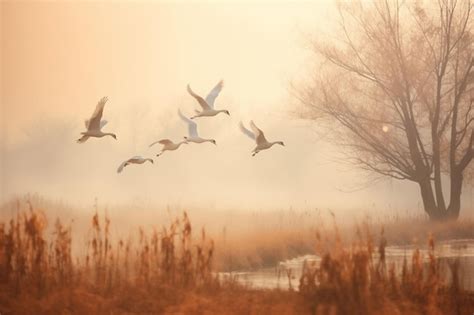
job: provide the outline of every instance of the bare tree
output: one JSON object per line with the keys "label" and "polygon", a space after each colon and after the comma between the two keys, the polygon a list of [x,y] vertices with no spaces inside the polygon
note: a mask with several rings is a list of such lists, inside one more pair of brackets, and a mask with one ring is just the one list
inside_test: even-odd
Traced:
{"label": "bare tree", "polygon": [[473,5],[470,1],[440,0],[436,3],[406,2],[383,0],[370,3],[355,2],[338,5],[340,25],[338,40],[311,41],[311,49],[324,60],[318,70],[318,77],[294,91],[303,106],[302,117],[316,120],[331,130],[330,134],[344,150],[351,162],[364,169],[380,175],[417,182],[425,210],[431,219],[438,220],[459,217],[464,174],[472,173],[469,166],[474,154],[473,144],[474,130],[474,75],[472,13]]}

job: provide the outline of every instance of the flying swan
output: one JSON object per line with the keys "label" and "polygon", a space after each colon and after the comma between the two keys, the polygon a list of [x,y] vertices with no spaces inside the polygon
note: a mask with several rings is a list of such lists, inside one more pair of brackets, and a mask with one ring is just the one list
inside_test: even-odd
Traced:
{"label": "flying swan", "polygon": [[252,152],[252,156],[254,156],[261,151],[264,150],[271,148],[274,144],[278,144],[284,146],[284,144],[282,141],[268,142],[265,137],[263,131],[258,128],[254,123],[253,121],[250,121],[250,126],[253,131],[253,132],[249,130],[244,126],[242,122],[240,122],[239,126],[241,131],[246,135],[252,139],[255,140],[257,145]]}
{"label": "flying swan", "polygon": [[214,116],[222,112],[230,115],[229,110],[218,110],[214,109],[214,104],[215,100],[221,91],[223,86],[223,79],[217,83],[217,84],[208,94],[205,99],[193,92],[189,84],[187,85],[187,89],[188,93],[196,99],[202,108],[200,112],[196,110],[196,115],[190,118],[193,119],[199,117],[210,116]]}
{"label": "flying swan", "polygon": [[135,156],[125,161],[118,167],[117,172],[117,173],[121,173],[125,167],[131,164],[142,164],[146,162],[147,161],[151,162],[153,165],[153,159],[149,158],[144,158],[140,156]]}
{"label": "flying swan", "polygon": [[178,149],[183,143],[185,144],[189,143],[185,140],[177,143],[175,143],[168,139],[163,139],[154,142],[148,146],[150,147],[158,143],[163,145],[162,150],[156,155],[157,157],[161,155],[166,151],[173,151]]}
{"label": "flying swan", "polygon": [[105,105],[107,101],[107,97],[103,97],[98,103],[94,112],[90,119],[85,120],[85,126],[87,130],[85,132],[81,132],[82,137],[77,140],[77,143],[83,143],[88,140],[89,137],[95,137],[100,138],[106,136],[111,136],[115,139],[117,139],[116,135],[112,133],[102,132],[101,129],[107,124],[107,120],[101,120],[103,114],[103,110]]}
{"label": "flying swan", "polygon": [[202,138],[198,135],[197,126],[196,122],[186,117],[182,114],[180,110],[178,110],[178,114],[181,119],[188,125],[188,136],[183,138],[188,142],[201,143],[208,142],[212,143],[216,146],[216,141],[213,139],[206,139]]}

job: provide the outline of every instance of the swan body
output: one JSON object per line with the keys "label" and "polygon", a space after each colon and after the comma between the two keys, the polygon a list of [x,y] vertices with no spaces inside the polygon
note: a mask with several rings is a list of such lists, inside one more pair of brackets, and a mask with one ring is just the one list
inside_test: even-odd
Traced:
{"label": "swan body", "polygon": [[180,110],[178,110],[178,114],[183,121],[188,124],[188,136],[183,138],[188,142],[198,143],[202,143],[209,142],[215,144],[216,146],[216,141],[213,139],[206,139],[202,138],[198,135],[197,126],[196,122],[186,117],[182,114]]}
{"label": "swan body", "polygon": [[284,143],[281,141],[270,142],[266,140],[265,136],[262,130],[261,130],[255,125],[253,121],[251,121],[250,124],[252,131],[246,128],[245,127],[241,121],[239,125],[241,131],[250,138],[254,140],[256,140],[255,141],[257,145],[252,152],[252,156],[254,156],[260,152],[260,151],[268,149],[272,147],[273,145],[278,144],[284,146]]}
{"label": "swan body", "polygon": [[153,159],[149,158],[144,158],[140,156],[135,156],[125,161],[118,167],[117,172],[117,173],[121,173],[125,167],[131,164],[142,164],[148,161],[153,164],[154,163]]}
{"label": "swan body", "polygon": [[83,143],[87,141],[91,137],[101,138],[105,136],[110,136],[117,140],[117,136],[113,133],[103,132],[101,129],[107,124],[107,120],[101,120],[102,118],[104,107],[108,99],[104,96],[98,103],[95,110],[90,119],[86,120],[85,123],[86,131],[81,133],[82,137],[77,140],[78,143]]}
{"label": "swan body", "polygon": [[215,116],[220,113],[225,113],[228,115],[230,115],[229,111],[224,109],[222,110],[215,110],[214,105],[215,100],[221,91],[223,86],[223,79],[217,83],[217,84],[208,94],[205,99],[193,92],[189,84],[187,86],[187,90],[189,94],[195,98],[202,108],[202,111],[196,111],[196,115],[190,118],[193,119],[199,117],[208,117]]}
{"label": "swan body", "polygon": [[150,147],[158,143],[163,145],[162,150],[155,156],[159,156],[161,155],[166,151],[173,151],[178,149],[182,144],[186,144],[189,143],[185,140],[177,143],[175,143],[168,139],[164,139],[153,142],[154,143],[150,144]]}

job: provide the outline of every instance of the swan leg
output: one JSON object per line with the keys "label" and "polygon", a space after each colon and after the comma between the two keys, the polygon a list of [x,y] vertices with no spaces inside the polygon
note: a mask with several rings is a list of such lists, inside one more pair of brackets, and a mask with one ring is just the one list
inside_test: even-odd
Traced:
{"label": "swan leg", "polygon": [[75,141],[78,143],[83,143],[87,141],[89,137],[90,136],[83,135],[83,136]]}
{"label": "swan leg", "polygon": [[201,117],[201,112],[200,112],[196,110],[195,113],[196,111],[196,115],[195,115],[191,117],[190,118],[190,119],[194,119],[198,117]]}

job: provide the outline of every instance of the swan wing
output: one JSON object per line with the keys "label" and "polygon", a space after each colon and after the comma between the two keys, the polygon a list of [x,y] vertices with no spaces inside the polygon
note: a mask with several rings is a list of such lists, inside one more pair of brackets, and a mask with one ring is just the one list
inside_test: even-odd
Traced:
{"label": "swan wing", "polygon": [[89,119],[87,124],[88,126],[88,130],[100,130],[100,124],[103,113],[103,110],[105,105],[107,101],[107,97],[103,97],[98,103],[94,112],[90,119]]}
{"label": "swan wing", "polygon": [[139,156],[136,156],[132,157],[129,159],[128,160],[129,163],[141,163],[139,162],[143,161],[143,157]]}
{"label": "swan wing", "polygon": [[180,110],[178,110],[178,114],[183,121],[188,124],[188,133],[190,137],[196,137],[198,136],[197,127],[197,123],[192,120],[186,117],[182,114]]}
{"label": "swan wing", "polygon": [[187,90],[189,94],[195,98],[203,109],[204,110],[210,110],[211,108],[207,102],[200,96],[193,92],[189,84],[187,86]]}
{"label": "swan wing", "polygon": [[246,128],[245,127],[241,121],[239,124],[239,126],[240,130],[247,136],[253,140],[255,140],[256,139],[254,133],[248,129]]}
{"label": "swan wing", "polygon": [[167,139],[163,139],[161,140],[156,141],[149,145],[149,147],[150,147],[158,143],[164,145],[174,144],[173,143],[171,140]]}
{"label": "swan wing", "polygon": [[[101,120],[100,123],[100,129],[101,129],[109,122],[106,120]],[[90,121],[88,118],[86,121],[85,119],[85,125],[86,129],[89,129],[89,125]]]}
{"label": "swan wing", "polygon": [[121,173],[122,172],[124,167],[125,167],[128,162],[128,160],[127,160],[122,163],[120,165],[117,170],[117,173]]}
{"label": "swan wing", "polygon": [[263,131],[258,128],[252,120],[250,123],[250,125],[255,135],[255,139],[258,145],[259,144],[264,143],[268,141],[266,139],[263,132]]}
{"label": "swan wing", "polygon": [[214,108],[214,104],[215,100],[221,91],[223,87],[223,80],[220,80],[217,84],[209,93],[206,97],[205,100],[208,105],[212,108]]}
{"label": "swan wing", "polygon": [[100,125],[101,130],[108,122],[107,120],[101,120]]}
{"label": "swan wing", "polygon": [[161,139],[163,140],[159,140],[158,143],[165,145],[173,144],[173,142],[171,140],[167,139]]}

